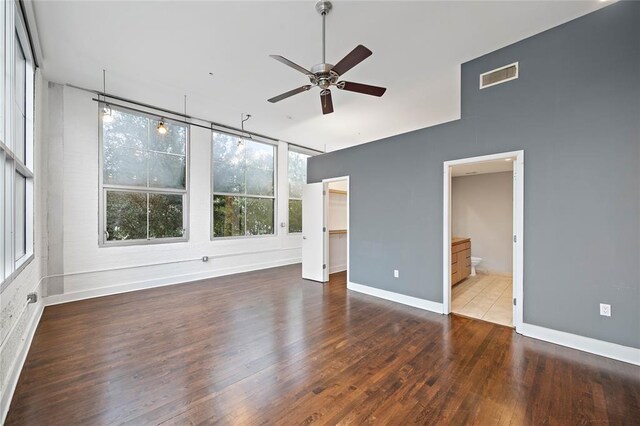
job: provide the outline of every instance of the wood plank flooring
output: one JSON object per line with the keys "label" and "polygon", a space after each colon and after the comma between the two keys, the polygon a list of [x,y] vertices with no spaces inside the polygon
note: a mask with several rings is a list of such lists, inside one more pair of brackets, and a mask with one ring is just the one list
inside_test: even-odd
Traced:
{"label": "wood plank flooring", "polygon": [[438,315],[346,290],[344,273],[334,275],[328,285],[300,280],[300,265],[279,268],[53,306],[46,308],[18,384],[6,423],[10,425],[133,424],[357,424],[367,422],[383,424],[638,424],[640,420],[640,367],[526,338],[506,327],[461,317]]}

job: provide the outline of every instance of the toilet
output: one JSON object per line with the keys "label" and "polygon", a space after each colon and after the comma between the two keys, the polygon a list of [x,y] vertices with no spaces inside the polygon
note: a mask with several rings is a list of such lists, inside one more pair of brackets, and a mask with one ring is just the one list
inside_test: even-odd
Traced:
{"label": "toilet", "polygon": [[471,256],[471,271],[470,276],[476,276],[476,267],[482,262],[482,258],[478,257],[475,257]]}

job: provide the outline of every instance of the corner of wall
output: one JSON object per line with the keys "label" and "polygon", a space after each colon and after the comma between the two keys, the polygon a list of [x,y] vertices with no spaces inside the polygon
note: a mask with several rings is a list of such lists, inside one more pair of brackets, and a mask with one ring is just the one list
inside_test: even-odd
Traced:
{"label": "corner of wall", "polygon": [[[48,83],[39,69],[36,73],[35,96],[34,163],[34,257],[4,290],[1,295],[2,319],[0,351],[0,424],[4,421],[33,337],[44,308],[43,298],[46,292],[43,283],[43,278],[47,273],[48,244],[49,242],[47,218],[47,188],[50,180],[47,175],[48,155]],[[33,292],[37,293],[39,300],[35,303],[27,303],[27,295]]]}

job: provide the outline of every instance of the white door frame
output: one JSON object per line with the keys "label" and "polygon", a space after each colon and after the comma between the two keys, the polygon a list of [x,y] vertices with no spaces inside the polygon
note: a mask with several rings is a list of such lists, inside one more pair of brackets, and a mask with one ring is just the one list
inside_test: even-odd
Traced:
{"label": "white door frame", "polygon": [[[347,283],[351,282],[350,281],[350,238],[351,234],[350,221],[350,197],[351,193],[350,182],[350,178],[347,174],[347,176],[338,177],[323,179],[322,181],[328,188],[328,183],[338,181],[347,181]],[[329,241],[329,231],[328,229],[324,236],[325,254],[325,258],[328,259]],[[328,206],[328,203],[324,203],[325,208],[324,217],[326,218],[328,214],[327,210]],[[327,278],[329,273],[329,266],[327,266]],[[327,229],[328,227],[328,221],[327,223]]]}
{"label": "white door frame", "polygon": [[513,313],[513,320],[516,332],[521,332],[523,321],[523,280],[524,260],[523,255],[524,237],[523,233],[524,211],[524,150],[454,160],[444,162],[443,221],[443,313],[447,316],[451,311],[451,185],[451,166],[511,158],[516,158],[513,162],[513,231],[514,235],[513,250],[513,291],[516,302]]}

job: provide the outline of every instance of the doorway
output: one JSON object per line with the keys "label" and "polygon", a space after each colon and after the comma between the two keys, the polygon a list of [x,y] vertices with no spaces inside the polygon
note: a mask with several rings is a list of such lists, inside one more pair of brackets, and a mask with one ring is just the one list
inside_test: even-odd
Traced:
{"label": "doorway", "polygon": [[524,151],[517,151],[449,161],[444,163],[443,248],[443,310],[445,314],[453,313],[515,327],[517,332],[522,324],[523,231]]}
{"label": "doorway", "polygon": [[349,274],[349,203],[350,193],[349,176],[324,179],[321,183],[306,184],[303,190],[303,218],[302,265],[302,278],[325,283],[335,279],[346,284]]}

